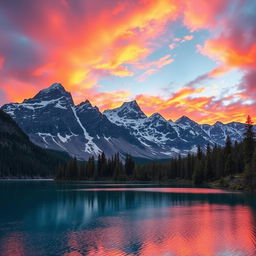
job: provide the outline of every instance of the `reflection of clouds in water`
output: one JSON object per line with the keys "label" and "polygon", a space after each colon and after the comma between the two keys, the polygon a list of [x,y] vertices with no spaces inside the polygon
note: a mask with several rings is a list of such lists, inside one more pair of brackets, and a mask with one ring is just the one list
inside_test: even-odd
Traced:
{"label": "reflection of clouds in water", "polygon": [[[251,219],[250,209],[247,207],[239,206],[235,207],[203,204],[190,207],[182,207],[166,208],[160,209],[162,218],[157,217],[138,221],[126,221],[126,217],[109,217],[104,220],[109,224],[102,228],[96,228],[91,230],[77,231],[75,235],[70,233],[68,238],[72,239],[76,238],[77,244],[88,245],[89,255],[132,255],[148,256],[171,255],[189,256],[194,255],[213,255],[242,255],[251,255],[246,253],[254,251],[254,245],[250,237]],[[170,216],[168,215],[171,211],[174,213]],[[111,254],[110,251],[117,253]],[[156,209],[152,211],[159,212]],[[83,250],[84,248],[78,248]]]}
{"label": "reflection of clouds in water", "polygon": [[[79,190],[80,185],[75,186],[78,190],[74,189],[74,185],[63,185],[57,187],[34,185],[19,186],[15,188],[9,187],[1,190],[0,203],[5,206],[0,213],[1,222],[0,227],[0,255],[17,256],[14,252],[22,248],[24,256],[58,255],[67,256],[93,255],[108,256],[114,255],[127,256],[181,256],[203,256],[230,255],[234,256],[247,255],[254,255],[255,229],[255,219],[252,204],[253,197],[240,193],[224,193],[213,190],[208,194],[207,189],[175,188],[135,188],[125,189],[121,187],[99,187],[93,190]],[[19,234],[14,240],[12,234]],[[82,183],[80,188],[85,188]]]}

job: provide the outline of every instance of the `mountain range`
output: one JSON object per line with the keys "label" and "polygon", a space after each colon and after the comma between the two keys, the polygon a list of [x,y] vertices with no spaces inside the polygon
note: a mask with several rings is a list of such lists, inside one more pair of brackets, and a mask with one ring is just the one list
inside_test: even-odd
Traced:
{"label": "mountain range", "polygon": [[80,159],[87,159],[92,155],[96,156],[103,150],[108,157],[117,152],[123,155],[128,154],[137,157],[152,159],[164,159],[179,155],[185,155],[189,152],[196,152],[198,144],[204,149],[208,143],[213,146],[215,144],[224,146],[227,136],[230,136],[231,140],[240,142],[243,138],[244,130],[244,124],[237,122],[233,122],[226,124],[217,121],[214,125],[203,124],[199,124],[185,116],[183,116],[174,122],[166,119],[158,113],[155,113],[150,116],[145,115],[136,101],[125,102],[119,107],[114,109],[106,110],[102,113],[97,107],[92,105],[88,100],[75,105],[71,95],[60,83],[56,83],[42,90],[30,99],[26,99],[21,103],[11,103],[3,105],[1,109],[12,117],[29,137],[32,142],[44,148],[52,149],[66,152]]}

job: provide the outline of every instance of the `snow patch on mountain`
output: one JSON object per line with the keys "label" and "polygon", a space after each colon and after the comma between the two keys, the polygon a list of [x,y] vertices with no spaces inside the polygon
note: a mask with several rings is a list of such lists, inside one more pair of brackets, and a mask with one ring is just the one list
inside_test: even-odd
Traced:
{"label": "snow patch on mountain", "polygon": [[74,107],[71,108],[78,123],[82,129],[84,134],[85,139],[89,142],[86,142],[85,145],[85,149],[84,151],[89,153],[90,154],[95,154],[97,155],[101,153],[102,151],[93,141],[93,137],[90,136],[82,124],[80,120],[77,115],[76,111]]}

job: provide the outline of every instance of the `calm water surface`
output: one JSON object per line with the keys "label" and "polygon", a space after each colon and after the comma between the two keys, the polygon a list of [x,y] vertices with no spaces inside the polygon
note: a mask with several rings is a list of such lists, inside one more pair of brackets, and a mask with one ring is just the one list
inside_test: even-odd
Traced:
{"label": "calm water surface", "polygon": [[0,256],[79,256],[83,255],[98,256],[202,256],[256,256],[256,198],[253,194],[230,193],[220,190],[200,188],[183,188],[159,187],[140,185],[133,186],[111,185],[97,185],[82,183],[56,183],[52,181],[0,181]]}

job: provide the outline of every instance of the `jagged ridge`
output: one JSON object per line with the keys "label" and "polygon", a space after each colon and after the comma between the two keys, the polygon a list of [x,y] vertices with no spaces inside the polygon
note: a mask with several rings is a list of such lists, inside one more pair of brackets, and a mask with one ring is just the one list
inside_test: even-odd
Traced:
{"label": "jagged ridge", "polygon": [[96,155],[103,151],[109,156],[117,152],[124,154],[128,153],[134,156],[148,158],[165,158],[181,154],[185,155],[189,152],[195,152],[198,144],[205,148],[208,143],[212,144],[224,145],[227,136],[230,136],[232,140],[242,141],[244,129],[244,124],[234,122],[227,124],[218,122],[213,125],[201,125],[197,123],[185,116],[182,117],[175,122],[167,120],[158,113],[154,113],[149,118],[145,115],[136,101],[126,102],[119,107],[111,110],[107,110],[102,113],[87,100],[77,105],[74,104],[71,93],[70,95],[60,83],[56,83],[41,91],[32,98],[24,100],[22,103],[12,103],[4,105],[2,108],[6,113],[10,114],[34,143],[43,147],[65,151],[71,155],[82,159],[86,159],[91,155]]}

